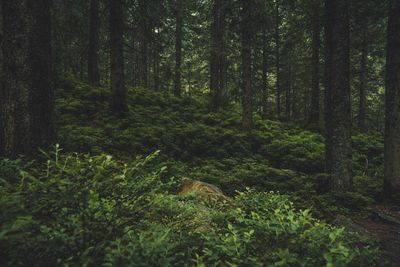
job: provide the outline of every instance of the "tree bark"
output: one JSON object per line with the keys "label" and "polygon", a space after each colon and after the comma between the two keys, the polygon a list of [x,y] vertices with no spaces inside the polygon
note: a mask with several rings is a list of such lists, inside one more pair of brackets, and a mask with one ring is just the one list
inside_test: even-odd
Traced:
{"label": "tree bark", "polygon": [[319,79],[320,57],[320,52],[321,40],[320,36],[321,28],[320,15],[321,11],[320,4],[320,0],[315,0],[313,13],[312,20],[312,60],[311,64],[312,72],[312,78],[311,85],[312,83],[311,94],[311,104],[310,111],[309,124],[318,125],[320,117],[320,92]]}
{"label": "tree bark", "polygon": [[20,154],[24,154],[28,152],[30,143],[29,128],[28,111],[27,106],[29,87],[29,81],[25,78],[29,74],[28,57],[29,59],[28,48],[29,44],[27,38],[29,31],[28,9],[27,8],[26,1],[6,0],[1,1],[2,9],[3,31],[2,55],[3,59],[2,65],[1,82],[0,106],[1,112],[2,129],[0,128],[2,140],[1,145],[2,156],[10,157],[14,157]]}
{"label": "tree bark", "polygon": [[128,111],[127,100],[127,91],[125,85],[124,65],[123,44],[123,28],[124,24],[123,17],[123,11],[122,0],[109,0],[110,12],[110,41],[111,51],[110,55],[111,69],[111,91],[112,93],[110,107],[113,114],[118,117],[124,117]]}
{"label": "tree bark", "polygon": [[31,114],[30,118],[31,146],[34,154],[37,147],[45,148],[49,147],[55,139],[54,118],[54,84],[52,52],[52,48],[51,44],[52,40],[51,15],[51,0],[28,0],[31,9],[33,21],[30,37],[30,46],[29,59],[31,68],[30,87],[28,102]]}
{"label": "tree bark", "polygon": [[0,152],[2,156],[14,157],[20,154],[31,154],[36,153],[38,147],[45,148],[54,141],[53,108],[53,85],[51,47],[51,17],[49,0],[5,0],[1,2],[2,8],[3,39],[2,46],[2,69],[0,87],[0,110],[1,129]]}
{"label": "tree bark", "polygon": [[261,106],[262,110],[262,114],[265,118],[267,114],[268,102],[268,62],[267,39],[266,26],[267,25],[263,24],[262,33],[262,41],[263,45],[262,58],[262,102]]}
{"label": "tree bark", "polygon": [[182,92],[181,76],[182,54],[182,34],[183,12],[183,0],[176,0],[176,18],[175,39],[175,69],[174,90],[174,94],[175,96],[180,97]]}
{"label": "tree bark", "polygon": [[99,41],[99,0],[90,0],[90,7],[89,37],[88,56],[88,80],[91,85],[96,86],[100,86],[100,77],[98,63]]}
{"label": "tree bark", "polygon": [[276,0],[275,7],[275,17],[276,15],[275,22],[275,33],[276,53],[276,103],[277,117],[280,118],[281,114],[281,90],[280,85],[281,87],[280,76],[280,47],[280,39],[279,26],[280,22],[279,1],[281,0]]}
{"label": "tree bark", "polygon": [[351,127],[350,76],[349,37],[349,4],[347,0],[325,0],[326,16],[326,47],[327,51],[326,66],[326,152],[326,170],[330,177],[331,190],[336,191],[348,191],[352,189],[352,161],[351,138]]}
{"label": "tree bark", "polygon": [[359,100],[359,107],[358,122],[358,126],[361,130],[365,131],[366,115],[366,102],[367,86],[367,82],[368,60],[368,48],[367,29],[367,25],[366,23],[363,34],[362,49],[360,67],[360,77]]}
{"label": "tree bark", "polygon": [[139,0],[139,13],[140,11],[139,18],[140,40],[139,44],[140,48],[140,85],[145,88],[149,87],[148,86],[148,50],[149,42],[148,38],[150,30],[149,31],[148,4],[148,0]]}
{"label": "tree bark", "polygon": [[213,0],[213,7],[212,12],[213,20],[211,26],[211,32],[210,75],[211,106],[213,110],[217,110],[223,105],[224,99],[224,91],[226,83],[226,63],[225,40],[225,6],[227,3],[223,0]]}
{"label": "tree bark", "polygon": [[242,121],[243,129],[247,131],[251,130],[253,127],[253,111],[252,100],[253,96],[252,87],[252,32],[251,14],[251,10],[253,5],[252,1],[248,0],[242,0],[242,64],[242,68],[243,98],[242,102],[243,108],[243,114]]}
{"label": "tree bark", "polygon": [[388,34],[386,72],[386,105],[385,113],[386,117],[385,124],[385,150],[384,154],[385,166],[385,177],[384,188],[385,196],[390,197],[396,196],[400,199],[400,134],[400,53],[400,1],[395,0],[391,0],[390,3],[388,30]]}

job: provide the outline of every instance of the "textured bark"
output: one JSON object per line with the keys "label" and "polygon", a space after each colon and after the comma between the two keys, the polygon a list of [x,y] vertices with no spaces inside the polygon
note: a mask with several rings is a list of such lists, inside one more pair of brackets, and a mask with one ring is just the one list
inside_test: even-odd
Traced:
{"label": "textured bark", "polygon": [[51,0],[30,0],[28,1],[32,14],[32,26],[30,34],[29,55],[29,60],[31,68],[30,79],[30,86],[28,102],[30,113],[30,127],[32,152],[35,153],[37,147],[46,148],[53,144],[55,139],[54,118],[54,86],[53,82],[54,80],[52,62],[52,51],[51,42],[52,38],[51,17]]}
{"label": "textured bark", "polygon": [[182,34],[183,12],[183,0],[177,0],[176,3],[176,18],[175,39],[175,69],[174,90],[174,95],[180,97],[182,89],[181,78],[182,53]]}
{"label": "textured bark", "polygon": [[336,191],[347,191],[352,189],[352,162],[351,139],[351,126],[350,77],[349,38],[349,2],[346,0],[325,0],[326,16],[326,47],[327,51],[326,66],[326,148],[326,170],[330,177],[331,190]]}
{"label": "textured bark", "polygon": [[13,157],[19,154],[23,154],[29,152],[29,125],[27,106],[29,87],[29,82],[26,78],[29,74],[28,57],[28,41],[26,37],[29,33],[29,24],[28,11],[26,1],[6,0],[1,1],[2,7],[3,31],[4,37],[2,45],[2,53],[3,59],[2,66],[3,70],[2,75],[0,101],[2,128],[0,129],[2,132],[2,148],[3,156]]}
{"label": "textured bark", "polygon": [[99,41],[99,0],[90,0],[90,21],[89,35],[88,58],[88,80],[91,85],[98,86],[100,85],[100,77],[98,63]]}
{"label": "textured bark", "polygon": [[367,80],[368,58],[368,48],[367,29],[367,25],[364,25],[363,40],[362,45],[362,49],[360,65],[360,77],[359,100],[359,107],[358,122],[358,126],[361,130],[365,130],[366,114],[366,106],[367,84]]}
{"label": "textured bark", "polygon": [[312,60],[311,64],[312,72],[312,78],[311,85],[312,83],[311,94],[311,104],[310,111],[309,124],[318,125],[320,116],[320,94],[319,77],[320,59],[320,55],[321,37],[320,39],[321,28],[320,15],[321,11],[320,4],[320,0],[315,0],[312,21],[312,29],[313,33],[312,40]]}
{"label": "textured bark", "polygon": [[385,135],[385,150],[384,154],[385,164],[385,184],[384,188],[385,192],[385,196],[390,197],[395,196],[400,197],[400,132],[400,15],[400,1],[395,0],[391,0],[390,4],[388,30],[388,34],[386,76],[386,112]]}
{"label": "textured bark", "polygon": [[278,119],[281,115],[281,86],[280,77],[281,73],[280,68],[280,37],[279,28],[280,22],[279,1],[281,0],[276,0],[275,7],[275,14],[276,18],[275,19],[275,33],[276,53],[276,78],[277,76],[276,85],[276,103],[277,107],[276,107]]}
{"label": "textured bark", "polygon": [[262,115],[265,117],[267,115],[268,101],[268,60],[267,41],[266,26],[267,25],[263,24],[262,41],[263,44],[262,57],[262,102],[261,106],[262,110]]}
{"label": "textured bark", "polygon": [[251,10],[253,5],[252,1],[248,0],[242,0],[242,32],[241,36],[242,40],[242,68],[243,98],[242,102],[243,108],[243,114],[242,121],[243,129],[248,131],[252,129],[253,125],[253,114],[252,97],[253,99],[252,85],[252,35]]}
{"label": "textured bark", "polygon": [[51,23],[50,4],[49,0],[41,0],[37,1],[29,0],[5,0],[1,2],[2,8],[2,21],[4,38],[2,44],[2,66],[0,92],[0,108],[1,132],[0,151],[3,156],[14,157],[19,154],[31,154],[36,152],[38,147],[47,147],[54,139],[53,114],[53,98],[51,44]]}
{"label": "textured bark", "polygon": [[111,69],[111,89],[112,93],[110,106],[112,113],[118,117],[124,117],[128,111],[128,108],[126,100],[127,96],[127,91],[125,85],[124,65],[123,44],[123,13],[122,0],[109,0],[110,12],[110,41],[111,51],[110,55]]}
{"label": "textured bark", "polygon": [[149,38],[148,38],[150,31],[149,27],[148,8],[148,0],[139,0],[139,20],[140,40],[139,44],[140,56],[140,64],[139,68],[140,72],[140,79],[139,79],[141,87],[148,88],[148,62]]}
{"label": "textured bark", "polygon": [[225,40],[225,6],[227,3],[223,0],[214,0],[213,3],[212,13],[213,19],[211,27],[211,34],[210,75],[210,79],[211,103],[212,109],[216,110],[220,108],[223,104],[224,100],[224,93],[226,82],[226,63]]}

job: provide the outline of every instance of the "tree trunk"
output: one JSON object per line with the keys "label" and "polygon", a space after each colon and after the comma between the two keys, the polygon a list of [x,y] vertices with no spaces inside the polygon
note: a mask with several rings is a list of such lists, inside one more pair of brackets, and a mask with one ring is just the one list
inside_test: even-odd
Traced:
{"label": "tree trunk", "polygon": [[253,5],[252,1],[248,0],[242,0],[242,64],[242,68],[243,98],[242,102],[243,108],[243,116],[242,121],[243,129],[247,131],[251,130],[253,126],[253,120],[252,113],[253,112],[252,101],[253,96],[252,87],[252,36],[251,10]]}
{"label": "tree trunk", "polygon": [[359,105],[358,124],[359,128],[364,131],[365,130],[366,110],[366,99],[367,85],[368,51],[367,27],[367,24],[363,27],[365,27],[363,34],[362,50],[360,66],[360,78],[359,101]]}
{"label": "tree trunk", "polygon": [[139,18],[140,38],[141,38],[139,43],[140,47],[140,84],[142,87],[147,88],[148,86],[148,45],[149,41],[148,35],[149,37],[148,5],[148,0],[139,0],[139,13],[140,11]]}
{"label": "tree trunk", "polygon": [[277,76],[276,85],[276,93],[277,117],[280,118],[281,114],[281,90],[280,85],[281,87],[280,80],[280,38],[279,29],[280,19],[279,4],[279,0],[276,0],[275,9],[275,13],[276,17],[275,22],[275,33],[276,53],[276,78]]}
{"label": "tree trunk", "polygon": [[320,52],[321,40],[320,36],[321,28],[320,15],[321,11],[320,4],[320,0],[315,0],[315,5],[312,20],[312,29],[313,33],[312,40],[312,60],[311,64],[312,72],[312,77],[311,100],[310,115],[309,120],[309,124],[318,125],[320,116],[320,93],[319,78],[320,56]]}
{"label": "tree trunk", "polygon": [[25,1],[7,0],[1,2],[2,7],[3,33],[4,36],[1,50],[3,59],[2,66],[3,71],[1,74],[1,87],[0,102],[2,127],[1,132],[2,156],[10,157],[14,157],[20,154],[26,154],[29,150],[30,141],[29,130],[29,125],[27,105],[29,88],[29,82],[26,78],[30,70],[28,64],[28,42],[27,38],[29,31],[28,9]]}
{"label": "tree trunk", "polygon": [[352,189],[352,161],[351,138],[351,133],[350,70],[349,43],[349,4],[347,0],[325,0],[326,16],[326,47],[327,51],[326,66],[326,132],[326,170],[330,177],[330,183],[332,191],[347,191]]}
{"label": "tree trunk", "polygon": [[223,104],[224,100],[223,99],[226,82],[226,57],[224,40],[225,30],[225,8],[226,2],[223,0],[213,0],[213,6],[212,13],[213,19],[211,27],[211,39],[210,72],[210,79],[211,103],[212,109],[215,110],[219,109]]}
{"label": "tree trunk", "polygon": [[111,52],[110,56],[111,68],[111,88],[112,94],[110,107],[113,114],[118,117],[124,117],[128,111],[127,100],[126,102],[127,95],[127,91],[125,86],[124,67],[123,42],[123,28],[124,24],[123,17],[123,11],[122,0],[109,0],[110,12],[110,40]]}
{"label": "tree trunk", "polygon": [[100,86],[100,77],[98,63],[99,41],[99,0],[90,0],[90,23],[89,34],[88,57],[88,80],[91,85],[96,86]]}
{"label": "tree trunk", "polygon": [[385,196],[390,197],[396,196],[400,198],[400,134],[400,54],[400,1],[395,0],[391,0],[390,3],[388,30],[387,56],[386,75],[386,108],[385,112],[386,116],[385,131],[385,150],[384,154],[385,166],[385,182],[384,186]]}
{"label": "tree trunk", "polygon": [[53,112],[53,86],[51,48],[51,23],[50,0],[5,0],[1,2],[2,8],[3,37],[2,50],[2,67],[0,89],[0,110],[1,129],[0,152],[2,156],[14,157],[20,154],[31,154],[36,153],[38,147],[45,148],[54,141]]}
{"label": "tree trunk", "polygon": [[177,0],[176,3],[176,18],[175,39],[175,69],[174,90],[174,95],[180,97],[181,95],[182,88],[181,81],[181,76],[182,54],[182,34],[183,12],[183,0]]}
{"label": "tree trunk", "polygon": [[31,69],[31,81],[28,102],[31,116],[30,121],[31,144],[34,154],[37,147],[45,148],[49,147],[55,139],[54,118],[53,114],[54,110],[54,94],[52,56],[52,50],[51,43],[52,39],[51,16],[51,0],[29,0],[33,19],[32,27],[30,37],[30,53],[29,57]]}
{"label": "tree trunk", "polygon": [[262,36],[263,49],[262,54],[262,102],[261,106],[262,110],[262,114],[265,118],[267,114],[268,102],[268,59],[267,42],[266,25],[264,24],[263,23]]}

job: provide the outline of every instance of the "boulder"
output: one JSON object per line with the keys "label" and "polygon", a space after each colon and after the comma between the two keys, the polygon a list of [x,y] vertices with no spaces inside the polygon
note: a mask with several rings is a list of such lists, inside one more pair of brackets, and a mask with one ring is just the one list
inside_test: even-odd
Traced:
{"label": "boulder", "polygon": [[193,195],[197,198],[201,200],[211,201],[215,202],[224,203],[228,203],[232,202],[232,199],[225,195],[217,186],[207,183],[187,178],[184,178],[181,186],[177,194],[181,196]]}

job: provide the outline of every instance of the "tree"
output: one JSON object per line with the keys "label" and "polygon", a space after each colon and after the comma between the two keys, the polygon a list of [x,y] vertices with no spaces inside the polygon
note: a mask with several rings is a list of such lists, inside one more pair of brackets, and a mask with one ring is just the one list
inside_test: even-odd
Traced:
{"label": "tree", "polygon": [[385,112],[386,116],[385,125],[385,150],[384,154],[385,166],[385,186],[384,184],[385,195],[389,197],[396,195],[400,195],[400,134],[400,54],[400,2],[396,0],[391,0],[390,3],[389,13],[388,30],[386,73],[386,107]]}
{"label": "tree", "polygon": [[148,64],[149,36],[150,32],[149,25],[149,14],[148,16],[149,8],[149,0],[139,0],[139,24],[140,40],[139,44],[140,48],[139,47],[140,53],[140,64],[139,68],[140,74],[139,80],[142,87],[148,87]]}
{"label": "tree", "polygon": [[51,4],[51,0],[30,0],[28,1],[32,15],[32,26],[29,39],[30,41],[29,50],[29,61],[31,69],[30,78],[30,86],[28,104],[30,111],[30,122],[31,146],[34,151],[39,147],[45,148],[52,144],[55,138],[54,121],[53,115],[54,105],[53,64],[52,51]]}
{"label": "tree", "polygon": [[111,69],[111,88],[112,94],[110,107],[113,114],[119,117],[124,117],[128,111],[127,100],[127,92],[125,84],[124,66],[123,43],[123,29],[124,25],[123,14],[123,9],[122,0],[109,0],[110,12],[110,41],[111,51],[110,55]]}
{"label": "tree", "polygon": [[312,20],[312,64],[311,69],[312,67],[311,96],[311,107],[309,120],[309,124],[318,125],[320,116],[320,93],[319,78],[320,52],[321,40],[320,35],[321,31],[320,12],[321,14],[320,0],[314,0],[313,7],[312,16],[311,20]]}
{"label": "tree", "polygon": [[90,0],[90,13],[89,34],[88,57],[88,80],[91,85],[98,86],[100,85],[100,77],[98,64],[99,42],[99,33],[100,29],[99,20],[99,0]]}
{"label": "tree", "polygon": [[242,59],[242,69],[243,97],[242,101],[243,111],[242,121],[243,129],[248,131],[252,129],[253,125],[253,109],[252,100],[253,96],[252,83],[252,40],[253,36],[252,31],[252,25],[251,16],[252,8],[254,4],[252,0],[242,0],[242,23],[241,27]]}
{"label": "tree", "polygon": [[210,89],[212,98],[211,103],[212,109],[216,110],[222,106],[224,101],[223,99],[226,80],[226,63],[225,40],[225,19],[225,10],[227,3],[223,0],[214,0],[212,8],[212,15],[213,19],[211,25],[211,36],[210,59]]}
{"label": "tree", "polygon": [[174,95],[179,97],[180,95],[181,97],[182,86],[181,82],[182,48],[182,44],[183,10],[183,0],[176,0],[175,15],[176,15],[175,38],[175,68],[174,91]]}
{"label": "tree", "polygon": [[262,96],[261,100],[262,102],[261,106],[262,110],[262,115],[265,117],[267,114],[268,91],[268,58],[267,37],[267,31],[266,22],[264,22],[262,26]]}
{"label": "tree", "polygon": [[336,1],[325,0],[326,22],[326,98],[326,170],[330,177],[330,183],[332,191],[349,191],[352,187],[352,161],[351,138],[351,124],[350,83],[349,30],[349,4],[347,0],[334,0]]}
{"label": "tree", "polygon": [[51,23],[50,0],[40,0],[36,1],[30,0],[7,0],[2,2],[3,39],[2,54],[3,61],[2,66],[3,71],[1,79],[0,95],[1,107],[0,117],[2,127],[0,136],[1,152],[3,156],[13,157],[19,154],[32,154],[36,152],[38,147],[46,147],[54,141],[55,135],[53,121],[53,85],[51,47]]}
{"label": "tree", "polygon": [[281,115],[281,87],[280,89],[281,84],[280,77],[281,73],[280,68],[280,34],[279,30],[280,20],[280,14],[279,10],[280,6],[279,0],[275,0],[275,36],[276,56],[276,78],[277,76],[276,83],[276,106],[278,119]]}

